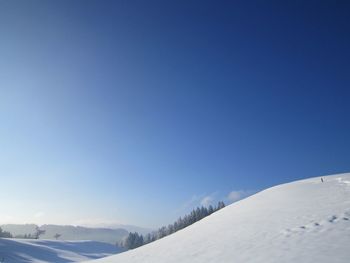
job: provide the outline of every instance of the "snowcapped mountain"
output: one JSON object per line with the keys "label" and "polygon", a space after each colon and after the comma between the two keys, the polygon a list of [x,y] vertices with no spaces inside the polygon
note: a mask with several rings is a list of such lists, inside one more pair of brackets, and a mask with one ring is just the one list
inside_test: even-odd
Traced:
{"label": "snowcapped mountain", "polygon": [[93,241],[65,241],[43,240],[17,239],[6,239],[0,238],[0,262],[19,263],[38,262],[42,263],[49,262],[61,263],[76,262],[104,257],[110,255],[122,252],[116,246],[105,243]]}
{"label": "snowcapped mountain", "polygon": [[320,177],[294,182],[273,187],[233,204],[174,234],[134,250],[94,261],[94,263],[179,263],[196,263],[217,262],[224,263],[228,262],[243,263],[251,262],[258,263],[269,263],[273,262],[284,263],[300,262],[307,263],[339,263],[345,263],[350,262],[350,173],[323,177],[324,183]]}

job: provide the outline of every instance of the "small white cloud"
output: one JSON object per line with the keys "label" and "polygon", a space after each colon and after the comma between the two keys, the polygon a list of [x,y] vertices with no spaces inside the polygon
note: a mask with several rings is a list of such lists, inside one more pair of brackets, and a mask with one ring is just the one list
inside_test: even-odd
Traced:
{"label": "small white cloud", "polygon": [[248,190],[234,190],[229,193],[227,197],[228,201],[232,203],[240,200],[248,196],[253,194],[256,191]]}
{"label": "small white cloud", "polygon": [[203,195],[202,196],[194,195],[190,198],[191,199],[186,200],[180,207],[175,210],[174,209],[174,214],[178,215],[178,216],[182,215],[187,212],[187,210],[191,208],[191,209],[197,205],[200,201]]}
{"label": "small white cloud", "polygon": [[188,213],[190,209],[196,208],[198,206],[208,206],[211,204],[213,204],[216,199],[215,197],[217,194],[217,192],[213,192],[215,193],[213,193],[209,195],[200,194],[202,195],[194,195],[181,205],[182,206],[175,210],[174,209],[174,214],[177,216],[182,216],[187,213]]}
{"label": "small white cloud", "polygon": [[200,202],[201,206],[207,207],[211,204],[213,203],[214,199],[212,195],[208,195],[210,196],[206,196],[203,198],[202,199]]}

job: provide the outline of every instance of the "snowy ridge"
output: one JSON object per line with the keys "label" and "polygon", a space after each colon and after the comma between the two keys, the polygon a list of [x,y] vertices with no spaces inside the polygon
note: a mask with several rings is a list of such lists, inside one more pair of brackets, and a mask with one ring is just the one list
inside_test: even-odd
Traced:
{"label": "snowy ridge", "polygon": [[258,262],[264,263],[277,262],[290,263],[295,262],[316,263],[338,263],[350,263],[350,173],[323,177],[323,184],[320,177],[303,180],[277,186],[270,188],[229,206],[181,231],[157,241],[134,250],[94,261],[94,263],[178,263],[233,262],[237,263]]}
{"label": "snowy ridge", "polygon": [[115,245],[93,241],[67,241],[45,240],[19,239],[4,239],[0,238],[0,262],[9,263],[22,263],[33,262],[42,263],[47,262],[56,263],[77,262],[104,257],[120,252]]}

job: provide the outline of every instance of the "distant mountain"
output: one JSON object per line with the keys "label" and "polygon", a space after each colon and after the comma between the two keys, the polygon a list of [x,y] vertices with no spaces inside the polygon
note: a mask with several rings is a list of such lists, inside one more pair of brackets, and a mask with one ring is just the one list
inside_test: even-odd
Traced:
{"label": "distant mountain", "polygon": [[141,227],[132,225],[114,224],[116,225],[109,225],[108,228],[115,229],[124,229],[128,231],[129,232],[136,232],[140,234],[145,235],[154,231],[154,229]]}
{"label": "distant mountain", "polygon": [[[40,237],[42,239],[53,239],[56,233],[61,235],[59,239],[62,240],[90,240],[104,242],[112,244],[116,244],[116,242],[119,242],[128,235],[129,232],[125,229],[121,228],[112,229],[108,228],[91,228],[78,226],[64,225],[42,225],[39,229],[45,230],[45,234]],[[18,225],[10,224],[0,226],[2,229],[9,232],[14,236],[29,234],[33,234],[37,226],[34,224]]]}
{"label": "distant mountain", "polygon": [[136,232],[140,234],[145,235],[152,232],[156,230],[156,229],[149,228],[132,225],[115,223],[107,222],[102,222],[98,223],[84,223],[80,224],[81,226],[91,228],[99,228],[118,229],[124,229],[128,231],[129,232]]}
{"label": "distant mountain", "polygon": [[4,231],[7,231],[11,233],[14,237],[20,235],[28,234],[32,234],[35,232],[35,228],[38,226],[34,224],[6,224],[0,226]]}

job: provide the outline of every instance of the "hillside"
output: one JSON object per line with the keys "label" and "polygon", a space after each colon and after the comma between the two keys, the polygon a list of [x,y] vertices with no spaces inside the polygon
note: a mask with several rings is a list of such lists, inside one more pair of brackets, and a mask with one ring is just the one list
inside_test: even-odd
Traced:
{"label": "hillside", "polygon": [[308,263],[348,263],[350,258],[350,173],[323,177],[323,184],[320,177],[294,182],[273,187],[231,205],[198,222],[187,228],[167,237],[134,250],[95,261],[93,263],[142,263],[146,262],[157,263],[185,263],[226,262],[245,263],[249,262],[264,263],[278,262],[289,263],[299,262]]}
{"label": "hillside", "polygon": [[110,255],[121,252],[117,247],[110,244],[92,241],[63,241],[45,240],[11,239],[0,239],[0,262],[19,263],[38,262],[42,263],[49,262],[61,263],[76,262],[104,257]]}
{"label": "hillside", "polygon": [[[61,234],[60,239],[65,240],[91,240],[113,244],[116,244],[116,242],[120,242],[122,239],[128,235],[128,231],[124,229],[95,228],[83,227],[79,226],[61,225],[44,225],[39,228],[46,231],[45,234],[40,237],[42,239],[54,239],[54,235],[57,233]],[[32,234],[35,232],[36,225],[32,224],[22,225],[15,225],[10,224],[8,225],[1,225],[2,229],[11,233],[15,236],[17,235]]]}

